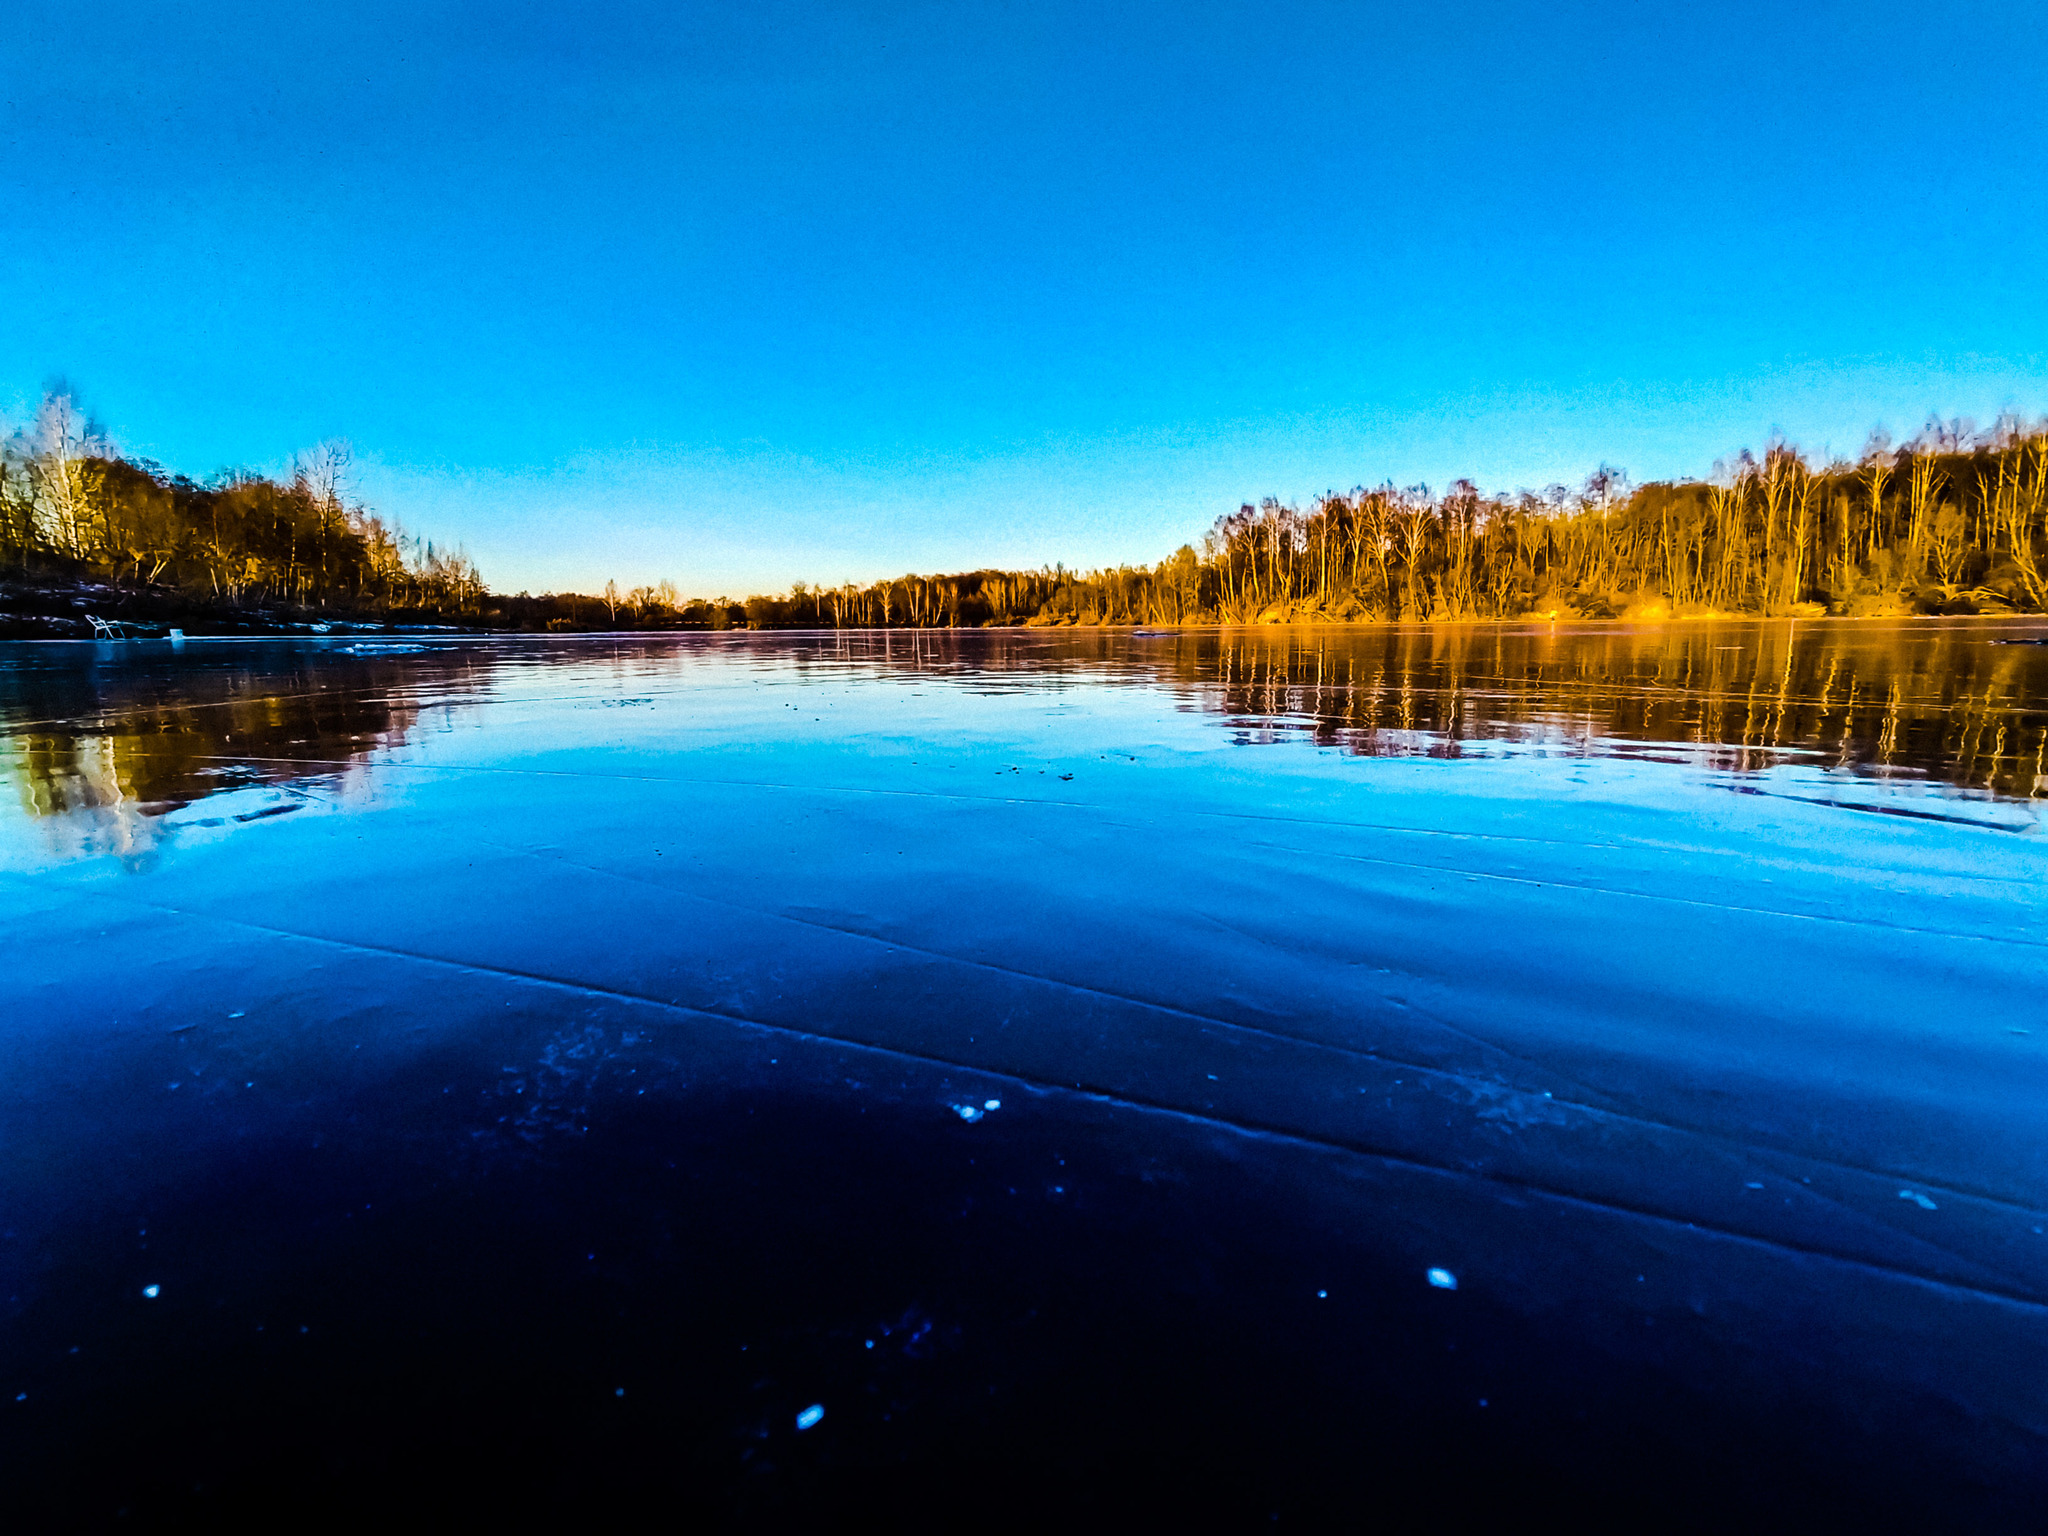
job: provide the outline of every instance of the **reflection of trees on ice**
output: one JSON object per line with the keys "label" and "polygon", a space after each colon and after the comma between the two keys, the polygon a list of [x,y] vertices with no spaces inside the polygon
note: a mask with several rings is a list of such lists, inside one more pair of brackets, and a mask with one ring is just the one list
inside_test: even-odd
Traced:
{"label": "reflection of trees on ice", "polygon": [[99,736],[75,738],[28,738],[17,751],[27,761],[15,775],[26,811],[37,821],[51,853],[60,858],[111,855],[130,862],[154,853],[164,834],[163,824],[131,790],[118,737]]}
{"label": "reflection of trees on ice", "polygon": [[41,726],[13,738],[11,758],[0,762],[50,857],[60,860],[105,855],[142,859],[179,832],[266,819],[325,803],[370,798],[369,756],[404,744],[418,717],[418,706],[385,697],[390,661],[348,656],[329,661],[316,685],[296,671],[285,690],[259,670],[199,674],[203,687],[181,700],[120,697],[106,679],[93,678],[91,694],[80,695],[72,678],[17,674],[18,708]]}

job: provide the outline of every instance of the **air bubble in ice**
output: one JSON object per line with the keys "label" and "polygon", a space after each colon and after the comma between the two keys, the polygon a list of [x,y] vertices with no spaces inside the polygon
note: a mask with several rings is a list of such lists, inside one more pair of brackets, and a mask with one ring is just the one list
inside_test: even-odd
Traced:
{"label": "air bubble in ice", "polygon": [[143,1288],[142,1293],[145,1298],[153,1299],[159,1296],[160,1292],[160,1286],[156,1284],[150,1284]]}
{"label": "air bubble in ice", "polygon": [[961,1104],[952,1106],[955,1113],[964,1121],[970,1123],[975,1122],[984,1117],[984,1110],[971,1104]]}
{"label": "air bubble in ice", "polygon": [[796,1427],[798,1431],[805,1431],[819,1423],[826,1413],[823,1404],[812,1404],[799,1412],[796,1417]]}
{"label": "air bubble in ice", "polygon": [[1427,1280],[1432,1287],[1449,1290],[1456,1290],[1458,1283],[1454,1274],[1449,1270],[1434,1266],[1427,1271]]}

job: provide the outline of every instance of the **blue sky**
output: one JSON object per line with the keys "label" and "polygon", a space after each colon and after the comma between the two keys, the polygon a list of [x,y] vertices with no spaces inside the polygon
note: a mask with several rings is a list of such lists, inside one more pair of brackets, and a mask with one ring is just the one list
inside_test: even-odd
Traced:
{"label": "blue sky", "polygon": [[15,9],[0,54],[0,409],[19,418],[47,376],[67,374],[128,449],[201,476],[231,463],[273,468],[321,437],[352,440],[365,496],[422,533],[466,545],[501,591],[672,579],[707,595],[924,570],[1157,559],[1245,499],[1469,474],[1490,490],[1577,480],[1604,458],[1643,478],[1705,473],[1716,456],[1780,430],[1813,450],[1854,451],[1878,421],[1905,436],[1928,415],[2048,409],[2048,27],[2025,5],[974,5],[49,5]]}

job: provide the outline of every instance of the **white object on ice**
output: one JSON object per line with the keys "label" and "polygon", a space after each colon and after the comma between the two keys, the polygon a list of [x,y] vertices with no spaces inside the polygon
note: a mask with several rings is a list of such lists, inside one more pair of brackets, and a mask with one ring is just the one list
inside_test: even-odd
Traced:
{"label": "white object on ice", "polygon": [[142,1293],[144,1297],[154,1299],[160,1294],[160,1286],[156,1284],[150,1284],[143,1288]]}
{"label": "white object on ice", "polygon": [[796,1419],[796,1427],[798,1431],[805,1431],[819,1423],[825,1415],[824,1405],[815,1403],[798,1412]]}
{"label": "white object on ice", "polygon": [[1458,1283],[1454,1274],[1449,1270],[1439,1267],[1432,1267],[1427,1272],[1427,1280],[1432,1287],[1449,1290],[1456,1290]]}

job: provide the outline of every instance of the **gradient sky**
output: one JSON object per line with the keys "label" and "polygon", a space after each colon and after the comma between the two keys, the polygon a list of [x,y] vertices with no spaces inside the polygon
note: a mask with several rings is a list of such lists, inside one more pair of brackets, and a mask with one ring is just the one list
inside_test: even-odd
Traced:
{"label": "gradient sky", "polygon": [[923,570],[1157,559],[1244,500],[1469,474],[1490,490],[1578,480],[1603,458],[1642,478],[1705,473],[1715,457],[1780,430],[1813,451],[1855,452],[1876,422],[1907,436],[1929,415],[2048,411],[2048,27],[2027,4],[1009,5],[132,5],[28,0],[0,27],[0,410],[19,420],[48,376],[66,374],[126,448],[199,476],[231,464],[273,468],[323,436],[354,442],[362,494],[421,533],[467,546],[500,591],[672,579],[706,595]]}

